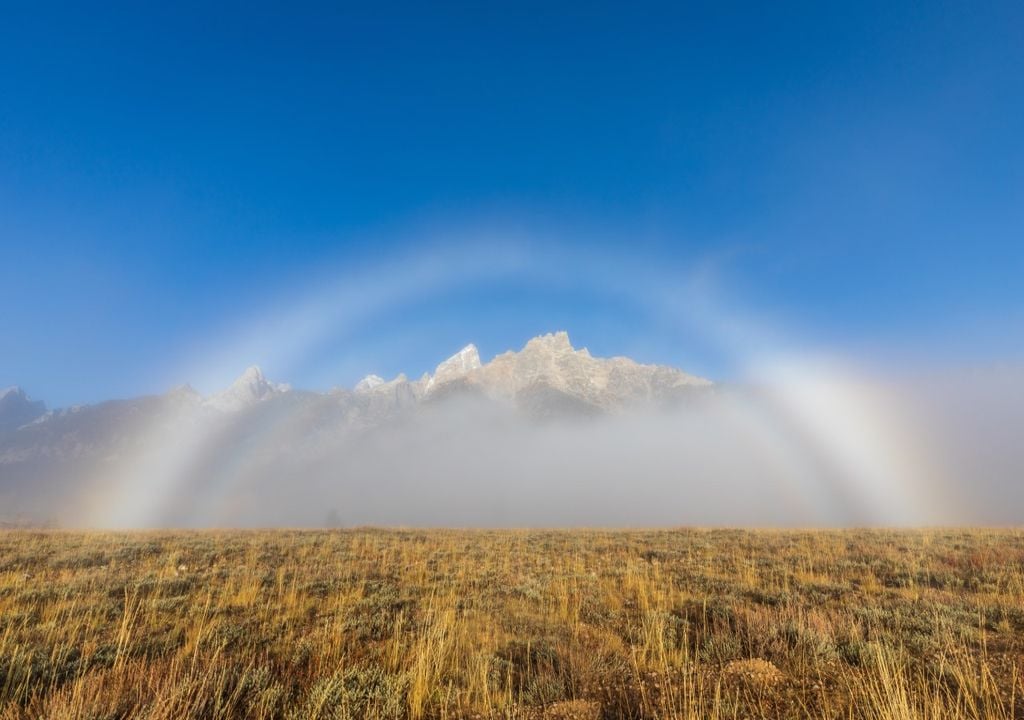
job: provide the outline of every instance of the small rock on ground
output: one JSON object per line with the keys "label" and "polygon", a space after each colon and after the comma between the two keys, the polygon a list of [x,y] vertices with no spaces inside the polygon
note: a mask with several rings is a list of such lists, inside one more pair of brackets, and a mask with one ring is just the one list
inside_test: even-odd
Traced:
{"label": "small rock on ground", "polygon": [[545,708],[543,715],[543,720],[599,720],[601,713],[601,708],[599,703],[591,701],[576,700],[555,703]]}
{"label": "small rock on ground", "polygon": [[780,670],[769,661],[759,658],[732,661],[723,668],[723,679],[727,682],[746,685],[757,688],[766,688],[773,687],[781,683],[784,678]]}

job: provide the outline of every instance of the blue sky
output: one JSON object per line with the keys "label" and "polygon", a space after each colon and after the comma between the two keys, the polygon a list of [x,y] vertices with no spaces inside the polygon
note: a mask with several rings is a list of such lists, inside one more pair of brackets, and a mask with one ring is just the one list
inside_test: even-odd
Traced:
{"label": "blue sky", "polygon": [[[1017,3],[861,3],[846,4],[336,4],[126,4],[101,7],[24,2],[5,8],[0,34],[0,385],[19,384],[52,406],[153,392],[189,380],[207,391],[253,362],[301,387],[351,383],[366,372],[418,374],[470,340],[488,357],[543,331],[566,328],[577,343],[603,354],[624,353],[726,379],[738,373],[735,353],[694,321],[670,321],[638,293],[606,291],[623,276],[637,287],[686,286],[709,276],[716,311],[771,325],[805,345],[876,357],[893,364],[969,365],[1020,361],[1024,339],[1024,7]],[[411,294],[392,287],[377,304],[333,292],[340,286],[385,287],[411,265],[511,248],[526,270],[504,274],[494,257]],[[313,297],[350,306],[287,359],[273,351],[296,341],[260,324],[282,312],[291,326]],[[261,344],[235,341],[246,333],[262,336]]]}

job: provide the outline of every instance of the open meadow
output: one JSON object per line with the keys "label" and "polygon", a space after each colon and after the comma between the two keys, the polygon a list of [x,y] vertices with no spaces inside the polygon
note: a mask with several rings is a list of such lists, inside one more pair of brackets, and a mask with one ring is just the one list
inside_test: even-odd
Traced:
{"label": "open meadow", "polygon": [[360,529],[333,531],[89,533],[7,531],[0,534],[0,718],[17,718],[580,718],[1024,718],[1024,531],[891,531],[391,531]]}

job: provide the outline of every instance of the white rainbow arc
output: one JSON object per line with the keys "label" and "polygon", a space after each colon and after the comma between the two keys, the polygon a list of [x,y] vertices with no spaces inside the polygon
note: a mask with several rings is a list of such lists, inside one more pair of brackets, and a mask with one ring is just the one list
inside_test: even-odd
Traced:
{"label": "white rainbow arc", "polygon": [[[919,437],[912,418],[883,384],[843,363],[775,349],[763,337],[750,348],[741,316],[708,310],[717,306],[705,295],[692,302],[702,283],[684,281],[682,293],[678,277],[637,269],[633,260],[588,253],[583,256],[544,254],[511,243],[496,255],[462,247],[430,252],[353,275],[343,274],[322,291],[304,294],[269,317],[263,316],[234,336],[184,364],[198,371],[222,375],[226,366],[245,367],[257,355],[274,355],[280,367],[301,359],[327,337],[340,338],[379,313],[413,304],[460,287],[483,286],[500,278],[552,284],[560,282],[553,268],[574,267],[574,286],[626,301],[660,315],[700,311],[700,319],[687,318],[686,327],[702,326],[707,334],[751,365],[751,379],[762,391],[759,402],[740,402],[730,405],[731,421],[751,440],[767,447],[788,480],[785,490],[815,524],[843,523],[845,502],[852,500],[873,511],[873,524],[941,522],[949,509],[937,483],[939,463]],[[189,472],[227,429],[214,423],[169,427],[156,421],[138,453],[109,477],[97,478],[86,500],[88,525],[108,527],[160,526],[166,504],[189,484]],[[817,479],[820,461],[833,468],[843,487],[830,488]],[[245,459],[240,459],[223,479],[224,488],[244,483]],[[265,429],[269,444],[295,419],[284,418],[281,427]],[[201,518],[216,522],[216,511],[208,509]]]}

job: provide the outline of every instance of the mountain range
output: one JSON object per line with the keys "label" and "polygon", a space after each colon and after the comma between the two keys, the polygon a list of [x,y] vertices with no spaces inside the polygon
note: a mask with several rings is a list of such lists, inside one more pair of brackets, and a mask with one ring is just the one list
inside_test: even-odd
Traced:
{"label": "mountain range", "polygon": [[203,452],[195,452],[190,471],[198,482],[223,475],[229,457],[236,466],[240,457],[266,467],[312,463],[343,455],[377,429],[412,419],[428,426],[440,407],[458,417],[483,406],[532,421],[614,414],[638,406],[673,406],[711,388],[711,382],[668,366],[640,364],[626,357],[595,358],[585,349],[575,349],[564,331],[531,338],[521,350],[504,352],[484,364],[475,345],[469,344],[417,380],[401,375],[389,380],[374,375],[366,376],[351,389],[335,388],[323,393],[301,390],[268,380],[257,366],[246,369],[230,387],[206,397],[185,385],[158,396],[146,396],[48,411],[42,402],[32,400],[18,387],[0,392],[0,501],[10,507],[37,508],[67,492],[83,479],[123,472],[124,459],[153,453],[153,447],[179,445],[183,434],[202,439]]}
{"label": "mountain range", "polygon": [[472,394],[509,403],[538,416],[564,412],[591,414],[614,411],[637,403],[670,403],[697,389],[711,386],[710,381],[668,366],[641,364],[624,357],[594,358],[586,348],[574,349],[565,331],[534,337],[519,351],[507,351],[482,364],[477,347],[471,343],[438,365],[433,373],[411,381],[403,373],[390,380],[371,374],[359,381],[352,390],[335,388],[325,393],[295,390],[290,385],[269,381],[258,366],[249,367],[227,388],[205,398],[185,384],[161,396],[149,396],[49,411],[43,401],[31,400],[24,390],[16,386],[0,391],[0,433],[50,434],[51,427],[68,424],[79,425],[91,420],[107,422],[118,415],[131,416],[162,405],[193,408],[229,414],[246,412],[261,403],[329,400],[331,404],[346,408],[349,417],[378,420],[382,414],[427,402],[436,402],[453,395]]}

